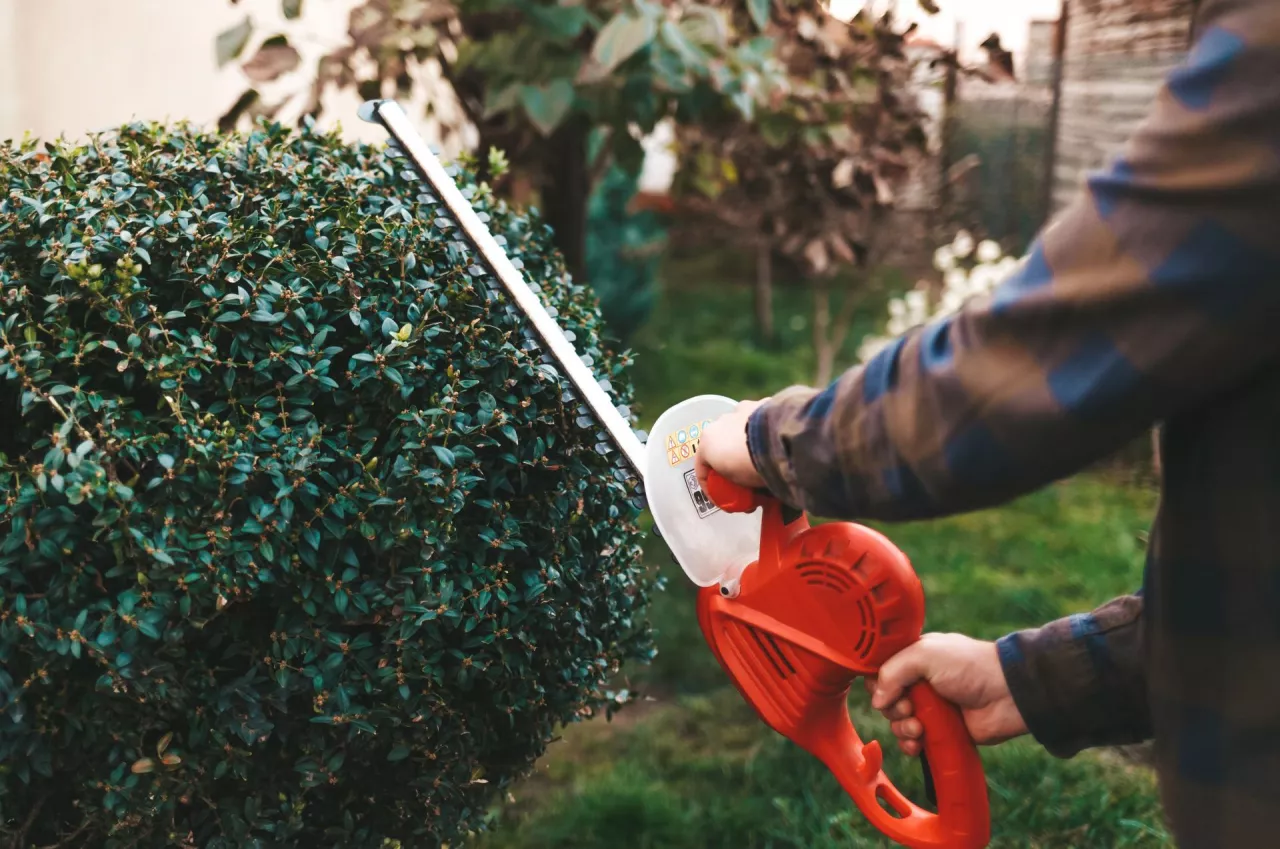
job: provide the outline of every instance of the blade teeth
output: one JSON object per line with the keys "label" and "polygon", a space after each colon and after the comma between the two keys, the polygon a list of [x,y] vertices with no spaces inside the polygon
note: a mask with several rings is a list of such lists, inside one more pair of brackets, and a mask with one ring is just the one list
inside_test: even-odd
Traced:
{"label": "blade teeth", "polygon": [[401,170],[400,175],[401,179],[410,182],[417,182],[421,181],[421,177],[416,171],[411,168]]}
{"label": "blade teeth", "polygon": [[646,509],[648,505],[647,499],[642,496],[632,499],[631,503],[637,511],[642,511]]}
{"label": "blade teeth", "polygon": [[571,342],[576,341],[577,338],[575,333],[570,330],[564,330],[563,332],[566,338]]}
{"label": "blade teeth", "polygon": [[590,416],[578,416],[575,420],[575,424],[580,428],[586,429],[594,426],[595,422]]}
{"label": "blade teeth", "polygon": [[595,451],[602,456],[606,456],[614,451],[610,443],[606,442],[598,442],[594,447]]}
{"label": "blade teeth", "polygon": [[602,378],[597,381],[600,388],[606,392],[612,392],[613,390],[611,383],[606,379]]}
{"label": "blade teeth", "polygon": [[566,404],[576,402],[577,398],[574,392],[571,390],[566,389],[561,396],[561,401]]}
{"label": "blade teeth", "polygon": [[635,433],[637,437],[642,444],[647,444],[649,438],[649,434],[643,430],[637,430]]}
{"label": "blade teeth", "polygon": [[631,414],[630,408],[626,405],[619,405],[615,408],[618,414],[624,418],[630,418]]}
{"label": "blade teeth", "polygon": [[439,202],[435,195],[429,192],[422,192],[417,195],[418,202],[425,205],[437,205]]}

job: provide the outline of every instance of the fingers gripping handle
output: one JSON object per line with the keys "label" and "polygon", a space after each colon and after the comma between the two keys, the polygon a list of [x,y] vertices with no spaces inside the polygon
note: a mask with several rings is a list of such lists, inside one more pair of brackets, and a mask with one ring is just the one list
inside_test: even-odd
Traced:
{"label": "fingers gripping handle", "polygon": [[977,748],[968,733],[959,710],[944,700],[925,682],[909,688],[908,695],[924,728],[924,746],[937,792],[937,814],[927,811],[915,805],[896,788],[882,770],[883,755],[877,741],[864,746],[851,727],[853,748],[861,750],[861,757],[841,758],[844,763],[833,763],[827,757],[828,765],[863,813],[882,833],[909,849],[982,849],[990,842],[990,816],[986,782]]}

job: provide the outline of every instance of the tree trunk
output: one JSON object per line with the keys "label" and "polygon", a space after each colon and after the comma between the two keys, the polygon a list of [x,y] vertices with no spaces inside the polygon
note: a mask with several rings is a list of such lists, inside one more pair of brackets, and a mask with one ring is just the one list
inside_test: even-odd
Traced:
{"label": "tree trunk", "polygon": [[815,380],[817,386],[825,386],[830,383],[833,375],[835,355],[835,348],[831,339],[830,281],[822,277],[813,281],[814,304],[813,329],[813,336],[817,367]]}
{"label": "tree trunk", "polygon": [[761,241],[757,247],[756,276],[754,291],[754,303],[757,334],[761,343],[767,346],[773,344],[775,337],[772,298],[772,254],[771,245],[766,241]]}
{"label": "tree trunk", "polygon": [[554,230],[554,242],[564,259],[567,269],[577,282],[587,283],[585,261],[588,203],[591,190],[587,148],[589,126],[582,116],[567,121],[554,132],[547,145],[546,168],[547,179],[542,188],[542,208],[547,222]]}

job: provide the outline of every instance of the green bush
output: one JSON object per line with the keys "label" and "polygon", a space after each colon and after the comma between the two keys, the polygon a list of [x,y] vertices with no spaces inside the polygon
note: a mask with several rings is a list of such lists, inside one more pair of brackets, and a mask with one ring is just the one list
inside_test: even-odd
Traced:
{"label": "green bush", "polygon": [[[132,125],[77,147],[67,143],[0,147],[0,486],[0,839],[13,846],[432,846],[479,825],[495,794],[532,764],[558,726],[614,703],[605,681],[622,662],[651,655],[633,492],[554,373],[526,344],[520,317],[493,291],[440,208],[402,179],[403,162],[324,134],[263,125],[249,135],[219,136],[183,126]],[[544,225],[507,210],[464,173],[459,180],[624,403],[630,400],[625,358],[600,349],[598,309],[583,288],[568,284]]]}

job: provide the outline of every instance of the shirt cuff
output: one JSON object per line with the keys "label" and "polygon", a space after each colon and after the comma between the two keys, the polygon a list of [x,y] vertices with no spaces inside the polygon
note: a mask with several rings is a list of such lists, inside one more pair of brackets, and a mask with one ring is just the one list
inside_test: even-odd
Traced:
{"label": "shirt cuff", "polygon": [[766,487],[773,496],[788,506],[804,510],[803,495],[796,486],[788,441],[784,438],[778,425],[789,414],[790,406],[796,402],[792,400],[799,387],[781,396],[777,396],[761,405],[749,416],[747,424],[747,446],[753,465],[765,482]]}
{"label": "shirt cuff", "polygon": [[1070,758],[1086,748],[1139,743],[1152,737],[1142,646],[1142,596],[1135,595],[1119,598],[1087,614],[1072,615],[1038,628],[1012,633],[997,641],[998,654],[1012,698],[1033,737],[1055,757]]}

